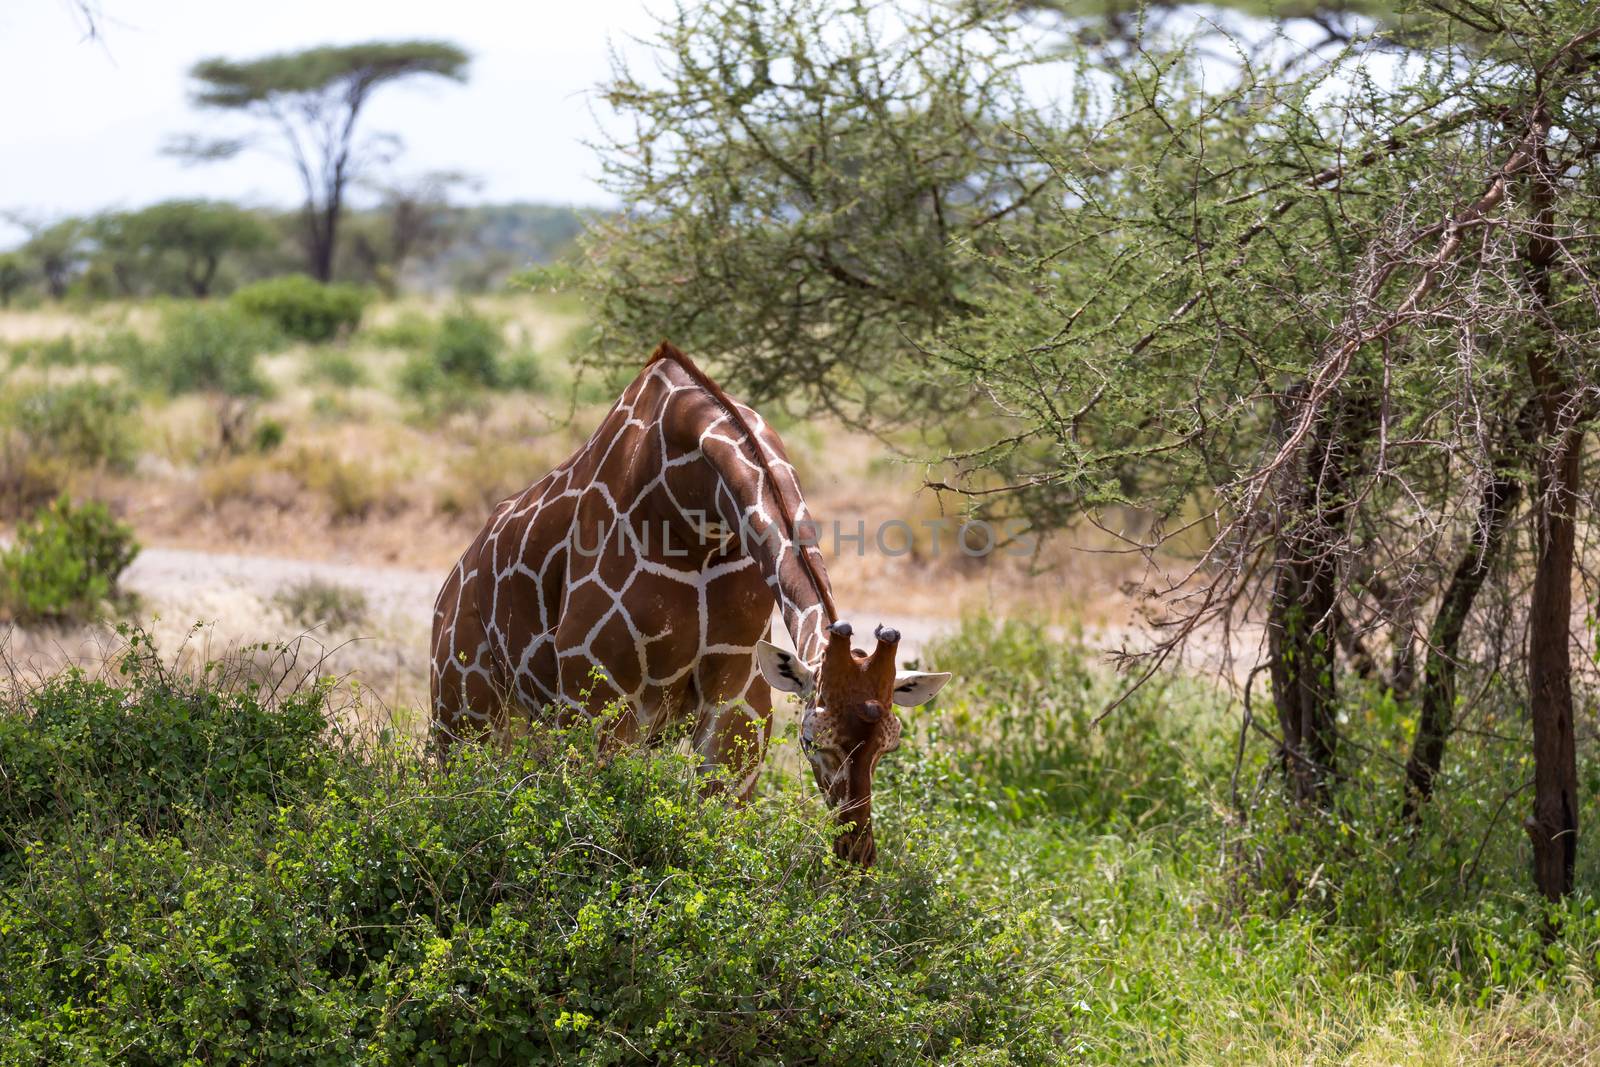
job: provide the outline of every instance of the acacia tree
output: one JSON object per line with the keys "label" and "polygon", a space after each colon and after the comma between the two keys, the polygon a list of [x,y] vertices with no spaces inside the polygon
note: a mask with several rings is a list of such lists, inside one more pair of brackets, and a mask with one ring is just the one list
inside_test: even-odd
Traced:
{"label": "acacia tree", "polygon": [[[294,166],[304,192],[304,237],[310,273],[323,282],[332,279],[339,227],[348,189],[368,168],[392,155],[397,141],[393,136],[360,137],[360,118],[374,91],[387,84],[429,76],[460,82],[466,79],[469,57],[460,47],[441,41],[409,41],[321,47],[244,61],[215,58],[199,62],[190,70],[195,105],[245,115],[266,126]],[[175,154],[199,162],[226,159],[264,143],[259,134],[226,139],[183,138],[169,147]]]}
{"label": "acacia tree", "polygon": [[[873,43],[870,11],[842,28],[805,0],[706,6],[666,27],[666,88],[614,82],[610,98],[638,121],[610,171],[631,213],[592,245],[606,332],[689,336],[757,396],[789,394],[874,417],[876,396],[937,395],[962,415],[943,427],[957,473],[942,484],[1022,511],[1043,527],[1132,505],[1151,519],[1131,546],[1152,556],[1200,530],[1205,548],[1161,593],[1171,613],[1163,637],[1128,665],[1145,678],[1205,627],[1258,623],[1277,722],[1244,721],[1276,748],[1293,808],[1315,819],[1358,768],[1340,716],[1371,678],[1409,675],[1413,647],[1424,644],[1420,722],[1403,778],[1408,816],[1435,790],[1458,709],[1456,674],[1501,640],[1477,606],[1483,589],[1527,598],[1509,622],[1525,629],[1535,809],[1527,822],[1538,889],[1554,898],[1570,890],[1578,831],[1570,610],[1583,452],[1600,377],[1588,358],[1600,331],[1600,295],[1590,251],[1600,217],[1594,170],[1596,33],[1584,5],[1433,1],[1400,7],[1398,36],[1350,38],[1311,63],[1289,49],[1238,47],[1231,81],[1181,46],[1141,38],[1108,66],[1092,51],[1057,50],[1066,102],[1044,117],[1014,90],[1018,50],[948,52],[976,35],[927,32],[948,15],[898,15]],[[939,227],[960,188],[992,191],[967,228]],[[963,9],[997,37],[1009,33],[1010,4]],[[1405,44],[1404,60],[1375,71],[1368,57]],[[1377,641],[1392,643],[1390,670],[1378,671]]]}
{"label": "acacia tree", "polygon": [[349,249],[372,279],[390,293],[396,291],[407,263],[417,256],[439,248],[448,241],[454,214],[450,197],[456,189],[472,189],[477,183],[471,176],[456,171],[432,171],[409,177],[399,177],[365,183],[378,199],[376,209],[349,236]]}
{"label": "acacia tree", "polygon": [[750,4],[739,0],[716,0],[680,11],[662,27],[661,51],[671,79],[640,79],[621,67],[602,92],[634,127],[604,155],[606,183],[627,203],[627,211],[601,222],[589,240],[602,268],[593,278],[602,315],[597,354],[632,351],[610,340],[671,336],[680,343],[723,354],[726,382],[754,400],[773,403],[799,398],[853,420],[936,410],[953,402],[908,373],[918,340],[944,322],[975,310],[966,297],[972,275],[987,268],[959,251],[966,242],[1003,242],[1002,231],[1026,230],[1035,198],[1051,184],[1050,171],[1018,134],[1040,127],[1019,83],[1019,72],[1036,61],[983,6],[964,13],[937,4],[891,21],[883,9],[861,4],[843,11],[821,0]]}
{"label": "acacia tree", "polygon": [[19,253],[0,253],[0,308],[9,307],[12,301],[28,282],[28,273],[25,260]]}
{"label": "acacia tree", "polygon": [[28,238],[18,250],[18,254],[36,276],[42,280],[49,297],[58,300],[64,298],[69,288],[82,269],[88,249],[88,227],[84,220],[77,218],[59,219],[53,222],[43,222],[18,213],[10,213],[4,217],[28,232]]}
{"label": "acacia tree", "polygon": [[98,254],[126,293],[136,289],[136,276],[159,279],[170,270],[188,294],[201,299],[209,295],[225,255],[247,253],[266,247],[272,240],[271,231],[255,214],[230,203],[199,200],[176,200],[156,204],[136,211],[117,213],[100,219],[95,229]]}
{"label": "acacia tree", "polygon": [[[1249,79],[1246,94],[1183,93],[1159,67],[1133,79],[1118,126],[1145,127],[1158,153],[1111,149],[1106,175],[1141,178],[1137,194],[1115,194],[1074,166],[1055,244],[1084,249],[1075,265],[1023,264],[986,319],[1027,323],[1021,282],[1073,315],[1036,314],[1032,336],[955,339],[951,365],[999,386],[1004,403],[1027,414],[1018,436],[1041,446],[1023,457],[1028,486],[1079,485],[1096,473],[1182,454],[1209,465],[1194,483],[1214,532],[1173,635],[1152,651],[1159,660],[1206,620],[1252,604],[1265,578],[1269,667],[1286,772],[1296,798],[1322,803],[1338,773],[1337,643],[1346,620],[1361,613],[1394,623],[1374,589],[1416,583],[1417,564],[1463,530],[1469,542],[1437,602],[1424,689],[1424,718],[1407,772],[1414,799],[1430,792],[1449,725],[1462,630],[1526,481],[1532,481],[1533,581],[1525,616],[1535,807],[1527,822],[1537,888],[1552,899],[1571,891],[1578,815],[1571,652],[1571,594],[1581,461],[1597,383],[1587,354],[1600,330],[1600,302],[1587,247],[1600,218],[1592,177],[1595,40],[1580,5],[1434,5],[1433,50],[1383,94],[1361,86],[1333,104],[1312,106],[1304,78],[1280,85]],[[1265,428],[1251,450],[1229,446],[1240,426]],[[1151,404],[1174,373],[1193,391]],[[1010,442],[985,453],[984,463],[1016,465]],[[1174,101],[1154,113],[1138,101]]]}

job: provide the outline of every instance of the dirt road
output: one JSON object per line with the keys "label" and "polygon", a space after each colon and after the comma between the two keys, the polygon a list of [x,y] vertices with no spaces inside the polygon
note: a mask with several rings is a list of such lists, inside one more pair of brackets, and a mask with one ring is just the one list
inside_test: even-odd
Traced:
{"label": "dirt road", "polygon": [[[157,547],[144,548],[123,577],[123,587],[138,598],[139,612],[165,654],[206,661],[254,642],[275,643],[305,637],[306,656],[326,656],[325,672],[353,677],[390,707],[420,706],[425,694],[432,604],[443,575],[413,569]],[[117,641],[107,630],[18,632],[9,636],[9,656],[34,676],[47,673],[69,662],[91,664],[101,661]],[[331,630],[311,619],[292,617],[283,595],[308,581],[356,592],[365,602],[364,618],[342,630]],[[882,623],[902,631],[902,658],[915,658],[930,640],[959,626],[959,620],[874,614],[868,625]],[[787,644],[781,625],[774,626],[775,640]]]}

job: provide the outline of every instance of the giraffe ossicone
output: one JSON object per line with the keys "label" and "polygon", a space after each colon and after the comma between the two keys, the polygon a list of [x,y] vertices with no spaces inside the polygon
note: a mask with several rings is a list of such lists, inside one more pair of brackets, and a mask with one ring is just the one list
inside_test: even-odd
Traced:
{"label": "giraffe ossicone", "polygon": [[[777,433],[754,410],[732,399],[673,345],[663,341],[582,448],[523,492],[500,503],[444,582],[434,608],[431,686],[434,737],[440,746],[505,733],[515,716],[547,715],[564,724],[620,704],[627,713],[605,720],[606,744],[655,743],[685,725],[704,769],[725,772],[729,788],[742,799],[753,793],[770,732],[773,687],[801,698],[801,748],[842,827],[834,849],[841,857],[869,866],[876,856],[871,824],[872,778],[879,759],[898,746],[902,726],[892,707],[927,703],[951,675],[896,670],[897,631],[878,626],[872,653],[850,647],[854,627],[839,618],[797,474]],[[767,640],[774,604],[796,651],[783,650]]]}

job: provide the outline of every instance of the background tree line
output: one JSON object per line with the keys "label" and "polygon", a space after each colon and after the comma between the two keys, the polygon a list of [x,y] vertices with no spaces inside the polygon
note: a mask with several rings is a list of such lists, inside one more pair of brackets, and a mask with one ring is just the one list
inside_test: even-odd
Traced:
{"label": "background tree line", "polygon": [[[602,314],[600,363],[662,334],[712,355],[730,386],[758,401],[828,411],[883,429],[914,424],[955,472],[933,484],[979,509],[1023,514],[1042,530],[1090,522],[1172,576],[1149,590],[1163,612],[1154,644],[1125,654],[1131,685],[1179,655],[1197,634],[1222,635],[1249,664],[1239,745],[1267,744],[1280,767],[1279,804],[1238,783],[1236,820],[1322,843],[1277,876],[1293,890],[1358,818],[1409,849],[1473,790],[1523,808],[1535,886],[1553,900],[1574,889],[1580,810],[1595,797],[1587,621],[1585,533],[1593,494],[1583,474],[1600,387],[1593,358],[1600,307],[1595,267],[1598,27],[1587,4],[1443,0],[1411,4],[1237,5],[1271,24],[1177,4],[961,3],[827,5],[813,0],[711,1],[663,23],[658,57],[666,78],[616,72],[607,99],[634,122],[608,155],[608,176],[627,210],[596,229],[587,279]],[[1451,756],[1462,733],[1493,738],[1495,772]]]}
{"label": "background tree line", "polygon": [[[73,292],[89,297],[137,297],[158,294],[203,297],[255,278],[301,270],[321,282],[340,280],[375,285],[391,295],[404,285],[427,289],[482,289],[501,282],[514,271],[559,257],[579,231],[586,213],[575,209],[523,204],[465,208],[454,201],[475,186],[472,176],[456,172],[407,173],[397,165],[404,146],[396,134],[363,130],[362,116],[372,96],[387,85],[431,77],[459,83],[467,78],[470,58],[461,48],[443,41],[399,41],[316,47],[244,60],[212,58],[199,61],[190,72],[193,104],[236,120],[225,136],[190,135],[174,138],[165,149],[189,163],[204,164],[255,150],[286,156],[298,177],[305,200],[292,212],[252,209],[218,200],[177,200],[85,218],[40,219],[14,208],[3,216],[27,232],[21,247],[0,254],[0,307],[30,293],[58,300]],[[79,4],[88,32],[94,34],[100,9]]]}
{"label": "background tree line", "polygon": [[[27,215],[12,215],[28,235],[15,249],[0,253],[0,307],[48,299],[121,299],[163,296],[203,298],[227,292],[257,279],[305,271],[300,212],[243,206],[224,201],[172,200],[136,209],[40,222]],[[592,210],[530,203],[458,204],[441,195],[415,196],[408,185],[406,193],[384,190],[375,204],[347,210],[332,280],[371,286],[391,295],[400,291],[487,292],[530,265],[553,263],[567,257]]]}

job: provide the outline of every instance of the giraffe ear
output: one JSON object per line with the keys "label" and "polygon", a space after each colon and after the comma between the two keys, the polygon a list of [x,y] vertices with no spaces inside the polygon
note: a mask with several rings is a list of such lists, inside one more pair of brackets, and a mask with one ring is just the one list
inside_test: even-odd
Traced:
{"label": "giraffe ear", "polygon": [[756,654],[759,667],[763,676],[772,687],[781,691],[795,693],[806,693],[812,688],[813,675],[796,654],[783,649],[763,639],[757,641]]}
{"label": "giraffe ear", "polygon": [[907,707],[915,707],[926,703],[934,697],[953,676],[947,672],[929,672],[899,671],[896,676],[892,695],[894,704]]}

